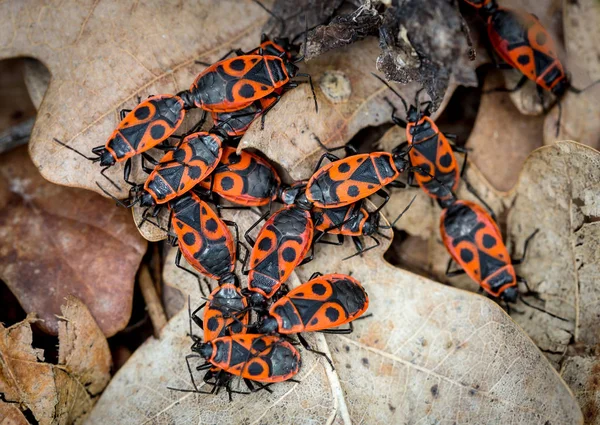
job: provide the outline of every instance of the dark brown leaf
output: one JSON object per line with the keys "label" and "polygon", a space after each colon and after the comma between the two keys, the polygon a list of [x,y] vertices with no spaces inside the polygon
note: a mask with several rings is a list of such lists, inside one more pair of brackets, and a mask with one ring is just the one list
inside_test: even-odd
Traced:
{"label": "dark brown leaf", "polygon": [[25,147],[2,156],[0,165],[0,276],[8,285],[26,312],[36,312],[44,321],[39,324],[47,331],[55,334],[58,330],[57,315],[66,296],[72,294],[83,300],[105,334],[110,336],[126,326],[130,316],[134,279],[140,261],[145,251],[146,244],[135,228],[129,211],[116,207],[114,203],[91,192],[58,186],[44,180],[30,160]]}

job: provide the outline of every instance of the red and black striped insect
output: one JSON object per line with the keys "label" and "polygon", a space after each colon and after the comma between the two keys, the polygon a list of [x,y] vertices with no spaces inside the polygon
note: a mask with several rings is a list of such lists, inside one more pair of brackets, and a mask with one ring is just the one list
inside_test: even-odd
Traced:
{"label": "red and black striped insect", "polygon": [[[413,197],[411,201],[399,215],[394,220],[391,224],[381,224],[381,206],[373,211],[368,211],[363,204],[362,200],[346,206],[335,208],[329,208],[325,209],[316,207],[312,208],[311,213],[315,228],[315,232],[320,232],[315,238],[314,243],[322,242],[330,244],[339,245],[343,245],[345,236],[351,237],[356,249],[356,253],[344,259],[348,259],[380,246],[380,242],[375,235],[388,239],[390,238],[378,230],[383,229],[392,229],[396,223],[410,207],[416,197]],[[365,247],[361,239],[363,237],[370,237],[374,242],[372,246]],[[323,239],[326,234],[337,235],[338,242],[326,241]]]}
{"label": "red and black striped insect", "polygon": [[196,368],[200,370],[215,366],[232,375],[241,377],[248,380],[263,383],[274,383],[289,380],[299,372],[301,365],[300,354],[292,344],[280,337],[256,334],[239,334],[217,338],[211,341],[194,343],[192,350],[207,361],[206,365]]}
{"label": "red and black striped insect", "polygon": [[276,199],[281,185],[281,181],[276,171],[267,161],[256,154],[245,151],[236,154],[236,148],[224,147],[220,163],[208,179],[200,182],[200,186],[213,192],[225,199],[235,204],[245,206],[261,206],[266,205]]}
{"label": "red and black striped insect", "polygon": [[[189,327],[189,334],[193,342],[192,349],[194,353],[186,356],[186,362],[193,389],[182,389],[169,387],[170,390],[207,394],[217,394],[221,388],[225,388],[232,402],[232,393],[247,394],[249,392],[233,390],[232,385],[233,377],[238,376],[243,379],[250,391],[264,390],[271,391],[268,387],[272,383],[286,380],[299,382],[291,378],[299,371],[301,363],[299,354],[291,344],[279,338],[262,335],[250,335],[246,333],[246,322],[239,321],[240,327],[234,332],[233,326],[223,326],[218,334],[206,329],[196,314],[199,309],[192,313],[190,303],[188,299]],[[239,292],[236,285],[226,290],[217,289],[212,293],[208,303],[216,304],[220,297],[223,303],[216,306],[227,318],[237,313],[241,304],[237,296]],[[208,361],[195,370],[207,370],[202,380],[213,388],[208,392],[198,389],[189,360],[200,357]],[[193,334],[192,319],[204,330],[204,341]],[[214,325],[222,325],[219,315],[205,318],[206,327],[212,318],[219,322]],[[253,381],[258,383],[258,390],[254,386]],[[259,383],[266,381],[266,385]],[[212,337],[209,341],[207,335]],[[233,292],[228,290],[235,288]]]}
{"label": "red and black striped insect", "polygon": [[[538,93],[543,101],[543,91],[549,91],[559,98],[568,90],[575,93],[579,93],[600,81],[596,81],[584,89],[578,89],[573,87],[563,65],[558,56],[558,52],[553,39],[536,16],[528,12],[499,7],[495,0],[465,0],[471,5],[477,8],[486,21],[489,41],[496,52],[509,68],[514,68],[524,75],[514,88],[496,90],[512,92],[519,90],[528,79],[534,81],[538,89]],[[559,130],[561,111],[559,102],[559,115],[557,125],[557,135]]]}
{"label": "red and black striped insect", "polygon": [[[440,132],[436,124],[430,117],[431,101],[425,103],[426,107],[422,110],[419,98],[420,89],[416,94],[415,99],[416,108],[413,104],[409,107],[403,97],[378,75],[372,74],[384,84],[401,100],[406,112],[406,122],[397,116],[395,106],[388,100],[393,110],[392,119],[395,124],[406,129],[407,142],[397,146],[396,151],[405,152],[407,145],[410,165],[419,171],[409,171],[408,184],[412,183],[413,178],[425,193],[432,198],[438,200],[446,200],[451,198],[458,187],[461,177],[464,172],[467,158],[467,151],[450,143],[448,138],[455,140],[457,136]],[[460,170],[453,151],[464,153],[464,159],[462,169]]]}
{"label": "red and black striped insect", "polygon": [[[199,306],[192,314],[192,318],[197,325],[203,329],[204,333],[203,337],[204,341],[210,341],[220,337],[246,333],[249,321],[248,304],[246,297],[242,293],[236,280],[234,283],[223,283],[216,288],[209,296],[207,301]],[[204,308],[203,318],[198,317],[198,312]]]}
{"label": "red and black striped insect", "polygon": [[272,108],[279,98],[281,93],[277,91],[260,99],[243,109],[233,112],[214,112],[211,114],[215,125],[220,127],[224,133],[231,138],[235,138],[243,136],[254,120],[260,117],[264,118],[267,111]]}
{"label": "red and black striped insect", "polygon": [[[222,146],[223,137],[214,133],[202,132],[196,132],[187,136],[177,145],[175,150],[169,151],[157,162],[147,156],[142,157],[155,165],[153,169],[146,167],[142,161],[143,168],[149,175],[140,193],[135,196],[134,203],[139,201],[141,206],[150,206],[163,204],[186,193],[207,177],[218,166],[223,150]],[[136,185],[133,190],[140,190],[140,186]]]}
{"label": "red and black striped insect", "polygon": [[[470,201],[462,200],[455,200],[442,211],[440,222],[440,230],[443,243],[452,257],[448,264],[446,272],[449,277],[465,273],[472,279],[479,284],[482,289],[493,297],[500,298],[507,303],[516,301],[518,297],[518,283],[521,282],[527,285],[526,281],[515,273],[514,265],[521,263],[525,258],[529,242],[536,234],[537,230],[526,239],[523,257],[517,260],[512,260],[502,239],[502,235],[493,217],[480,206]],[[450,271],[452,260],[461,266],[462,270]]]}
{"label": "red and black striped insect", "polygon": [[238,231],[237,224],[231,221],[223,220],[217,215],[203,199],[193,192],[189,193],[168,203],[171,210],[169,229],[172,228],[177,238],[178,251],[176,258],[176,265],[191,274],[198,276],[180,264],[182,255],[191,266],[205,276],[216,280],[221,284],[228,283],[237,284],[237,279],[234,273],[236,260],[237,245],[239,241],[239,237],[235,240],[227,226],[231,226],[235,228],[237,235]]}
{"label": "red and black striped insect", "polygon": [[[389,194],[382,188],[388,185],[394,187],[405,187],[404,183],[395,180],[410,167],[406,157],[408,152],[398,151],[392,153],[384,152],[377,152],[353,155],[340,159],[330,153],[325,153],[318,162],[316,170],[308,182],[306,190],[306,198],[315,206],[321,208],[334,208],[346,206],[375,194],[384,198],[386,203],[389,199]],[[333,162],[321,167],[321,163],[326,158]]]}
{"label": "red and black striped insect", "polygon": [[275,212],[265,223],[257,235],[256,241],[251,238],[249,234],[269,213],[268,211],[255,223],[248,230],[245,235],[247,242],[252,246],[248,268],[245,272],[248,276],[248,289],[250,293],[252,305],[260,305],[273,296],[281,286],[289,277],[295,267],[310,260],[310,258],[304,259],[312,244],[314,229],[309,210],[301,208],[295,205],[288,205]]}
{"label": "red and black striped insect", "polygon": [[309,281],[295,288],[280,298],[269,307],[268,314],[262,318],[256,328],[259,333],[267,333],[292,334],[317,331],[329,333],[351,333],[353,328],[334,330],[333,328],[350,323],[366,312],[369,304],[368,295],[360,283],[349,275],[335,274],[322,275],[316,272]]}
{"label": "red and black striped insect", "polygon": [[59,144],[75,152],[93,162],[99,162],[103,168],[101,172],[115,187],[120,188],[103,173],[115,163],[126,161],[125,174],[127,175],[131,164],[130,159],[136,155],[156,147],[169,138],[180,126],[185,116],[185,111],[193,106],[177,95],[158,95],[150,97],[137,105],[133,110],[120,110],[121,121],[104,146],[99,146],[92,149],[93,157],[89,157],[60,141],[53,139]]}

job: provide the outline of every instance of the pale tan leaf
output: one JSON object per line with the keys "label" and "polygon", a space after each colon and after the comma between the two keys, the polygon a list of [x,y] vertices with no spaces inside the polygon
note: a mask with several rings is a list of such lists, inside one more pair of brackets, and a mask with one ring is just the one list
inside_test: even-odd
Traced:
{"label": "pale tan leaf", "polygon": [[59,345],[58,362],[75,378],[84,385],[87,392],[93,396],[98,395],[107,384],[110,379],[110,369],[112,364],[110,350],[106,339],[85,305],[77,297],[67,296],[65,305],[61,306],[62,317],[59,323]]}
{"label": "pale tan leaf", "polygon": [[[100,178],[98,164],[93,164],[51,141],[55,137],[83,152],[89,152],[92,147],[105,144],[118,122],[118,110],[136,105],[138,96],[145,97],[151,94],[174,93],[189,88],[194,78],[204,67],[193,62],[197,59],[212,62],[232,48],[250,49],[258,43],[261,27],[268,17],[267,13],[252,1],[215,1],[183,2],[166,4],[159,0],[144,2],[107,2],[69,0],[57,6],[38,0],[11,0],[0,3],[0,15],[6,17],[0,29],[0,58],[23,56],[35,58],[43,62],[53,77],[41,105],[30,143],[32,158],[46,178],[57,183],[99,191],[95,184]],[[115,166],[108,174],[117,181],[122,179],[122,166]]]}
{"label": "pale tan leaf", "polygon": [[[377,424],[430,422],[472,424],[516,423],[539,424],[549,423],[582,424],[581,414],[573,396],[558,375],[529,339],[496,304],[477,295],[447,287],[393,267],[380,259],[386,245],[348,261],[341,259],[354,252],[354,246],[347,244],[343,247],[319,246],[314,261],[300,268],[290,281],[292,287],[307,279],[313,271],[350,273],[361,281],[369,293],[371,317],[355,322],[355,331],[351,336],[329,335],[308,335],[315,347],[330,354],[336,366],[335,372],[321,359],[302,349],[303,366],[299,376],[301,384],[283,383],[272,387],[274,394],[263,392],[243,396],[234,394],[234,401],[229,403],[224,390],[218,396],[172,392],[165,387],[191,388],[184,358],[190,351],[187,310],[180,311],[168,324],[159,340],[151,339],[138,349],[109,385],[89,419],[90,424],[117,423],[332,423],[362,423]],[[165,281],[191,296],[193,307],[200,302],[196,279],[173,266],[174,251],[168,256],[164,275]],[[255,217],[245,210],[228,217],[245,227]],[[201,380],[202,373],[196,373],[196,379]]]}

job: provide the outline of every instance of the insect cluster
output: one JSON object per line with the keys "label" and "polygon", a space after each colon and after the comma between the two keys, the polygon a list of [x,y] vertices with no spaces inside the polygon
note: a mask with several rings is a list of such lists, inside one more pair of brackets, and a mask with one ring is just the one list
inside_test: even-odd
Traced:
{"label": "insect cluster", "polygon": [[[391,120],[406,130],[407,141],[389,152],[379,151],[359,154],[345,145],[347,156],[339,159],[328,147],[308,179],[285,185],[271,162],[255,153],[235,150],[238,142],[250,125],[269,111],[285,93],[299,84],[298,76],[312,84],[310,75],[299,73],[296,64],[302,60],[298,47],[283,39],[270,39],[263,35],[260,46],[249,52],[233,51],[201,72],[186,91],[149,97],[131,110],[121,111],[121,121],[105,145],[93,149],[94,156],[84,157],[101,165],[102,172],[117,163],[124,163],[124,180],[131,185],[129,199],[117,202],[126,208],[138,204],[146,208],[141,225],[159,226],[155,219],[163,207],[170,211],[167,230],[170,242],[177,247],[176,265],[190,273],[217,281],[204,303],[190,313],[190,335],[193,339],[192,352],[186,359],[194,389],[180,391],[203,392],[194,381],[192,369],[205,370],[204,380],[216,393],[221,387],[235,394],[231,383],[236,376],[244,380],[250,391],[269,390],[269,384],[293,379],[302,366],[297,344],[326,358],[333,367],[326,354],[313,349],[301,333],[307,332],[352,333],[352,322],[368,311],[369,297],[359,281],[346,274],[313,275],[309,281],[291,290],[285,285],[294,269],[312,260],[316,243],[342,244],[346,236],[353,240],[357,256],[379,245],[380,229],[390,229],[410,205],[389,225],[379,213],[390,198],[386,187],[407,187],[398,177],[407,174],[407,185],[419,187],[441,206],[440,236],[452,258],[446,274],[466,273],[490,296],[514,303],[519,296],[518,282],[526,282],[516,274],[514,266],[523,260],[511,260],[494,216],[481,199],[482,205],[457,198],[454,194],[463,178],[467,152],[451,143],[455,136],[442,133],[430,117],[431,102],[420,103],[418,92],[413,106],[377,75],[403,103],[405,115],[402,119],[394,107]],[[499,7],[494,0],[465,0],[480,11],[487,24],[489,41],[505,64],[522,72],[524,80],[533,79],[540,90],[550,91],[559,98],[571,86],[548,34],[535,16]],[[241,238],[237,223],[220,218],[223,200],[241,208],[270,207]],[[191,108],[203,109],[203,119],[184,135],[174,135]],[[143,185],[130,182],[131,158],[139,154],[148,177]],[[248,283],[242,288],[235,269],[238,260]],[[206,113],[211,114],[214,125],[209,131],[201,131]],[[146,152],[154,147],[166,152],[158,162]],[[365,199],[376,194],[384,200],[372,209]],[[203,338],[194,336],[192,321],[203,330]],[[460,152],[465,156],[461,168],[454,152]],[[269,212],[273,202],[283,205],[273,213]],[[191,363],[198,358],[206,361],[198,367]],[[452,260],[461,268],[451,272]],[[256,238],[250,233],[260,225]],[[181,263],[182,256],[193,271]],[[333,234],[337,241],[326,239]]]}

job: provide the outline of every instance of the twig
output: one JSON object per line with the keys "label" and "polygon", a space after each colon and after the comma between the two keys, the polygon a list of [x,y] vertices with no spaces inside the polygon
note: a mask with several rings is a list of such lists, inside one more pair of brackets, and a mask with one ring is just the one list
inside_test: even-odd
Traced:
{"label": "twig", "polygon": [[139,283],[142,294],[146,304],[148,313],[150,317],[154,330],[154,335],[158,338],[162,329],[166,325],[167,319],[165,313],[155,288],[149,269],[147,265],[142,265],[139,276]]}

